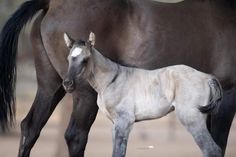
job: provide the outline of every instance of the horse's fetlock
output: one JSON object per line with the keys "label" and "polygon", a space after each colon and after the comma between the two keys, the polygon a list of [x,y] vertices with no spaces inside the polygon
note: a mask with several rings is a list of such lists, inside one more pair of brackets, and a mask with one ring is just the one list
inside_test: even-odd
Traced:
{"label": "horse's fetlock", "polygon": [[21,122],[20,126],[21,128],[21,132],[24,133],[25,131],[26,129],[27,131],[27,127],[28,125],[26,119],[25,119]]}
{"label": "horse's fetlock", "polygon": [[66,131],[64,135],[64,137],[67,143],[70,141],[72,141],[70,140],[74,137],[73,136],[69,131]]}

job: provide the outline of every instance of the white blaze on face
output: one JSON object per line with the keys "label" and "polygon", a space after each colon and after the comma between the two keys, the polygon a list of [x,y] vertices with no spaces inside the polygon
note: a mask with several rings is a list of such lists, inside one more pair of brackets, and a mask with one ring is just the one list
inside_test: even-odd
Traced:
{"label": "white blaze on face", "polygon": [[82,49],[77,47],[72,51],[71,55],[72,57],[76,57],[81,54],[82,50]]}

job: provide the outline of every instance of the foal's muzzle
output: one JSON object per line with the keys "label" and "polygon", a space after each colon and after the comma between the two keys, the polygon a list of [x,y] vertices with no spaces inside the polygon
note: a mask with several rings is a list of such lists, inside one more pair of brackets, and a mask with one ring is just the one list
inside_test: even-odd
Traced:
{"label": "foal's muzzle", "polygon": [[75,88],[74,81],[67,78],[65,80],[64,78],[63,85],[64,88],[67,92],[72,93],[73,92]]}

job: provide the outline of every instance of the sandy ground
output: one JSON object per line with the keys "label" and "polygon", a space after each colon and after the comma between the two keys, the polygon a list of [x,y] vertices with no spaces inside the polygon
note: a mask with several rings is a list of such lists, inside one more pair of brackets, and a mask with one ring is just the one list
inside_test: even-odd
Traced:
{"label": "sandy ground", "polygon": [[[194,142],[191,136],[174,118],[174,113],[162,119],[158,120],[142,122],[135,124],[130,137],[128,148],[127,156],[134,157],[143,157],[147,156],[151,157],[160,156],[168,157],[172,156],[179,157],[197,157],[201,156],[200,151]],[[90,135],[90,138],[86,154],[90,157],[97,156],[101,157],[104,156],[110,156],[111,152],[111,124],[103,115],[99,115],[97,120]],[[236,123],[234,123],[231,132],[229,139],[229,145],[227,151],[227,157],[236,157],[236,148],[235,150],[236,142]],[[152,149],[148,149],[148,145],[152,147]]]}
{"label": "sandy ground", "polygon": [[[169,157],[173,156],[178,157],[197,157],[201,156],[200,150],[198,148],[195,144],[192,138],[183,127],[179,125],[179,123],[174,120],[174,123],[170,121],[172,115],[168,116],[168,117],[158,120],[143,122],[135,124],[130,137],[127,153],[127,156],[132,157],[151,157],[160,156]],[[91,130],[85,156],[90,157],[107,157],[111,156],[112,145],[111,138],[111,124],[103,114],[99,113],[98,117]],[[54,157],[56,153],[58,145],[58,139],[64,136],[59,134],[59,125],[60,119],[58,115],[54,115],[42,132],[40,137],[38,141],[34,147],[31,156],[34,157]],[[20,134],[18,130],[7,136],[0,136],[0,157],[12,157],[17,156],[18,146]],[[236,121],[234,121],[231,131],[227,148],[226,157],[236,157]]]}

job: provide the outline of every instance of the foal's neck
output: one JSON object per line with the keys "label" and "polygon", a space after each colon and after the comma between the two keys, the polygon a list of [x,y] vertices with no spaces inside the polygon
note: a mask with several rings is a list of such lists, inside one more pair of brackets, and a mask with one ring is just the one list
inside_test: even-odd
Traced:
{"label": "foal's neck", "polygon": [[120,65],[117,64],[105,57],[94,48],[92,48],[91,59],[90,57],[89,65],[87,70],[88,72],[87,77],[88,81],[93,88],[98,92],[99,92],[106,88],[113,80],[116,76],[120,68]]}

